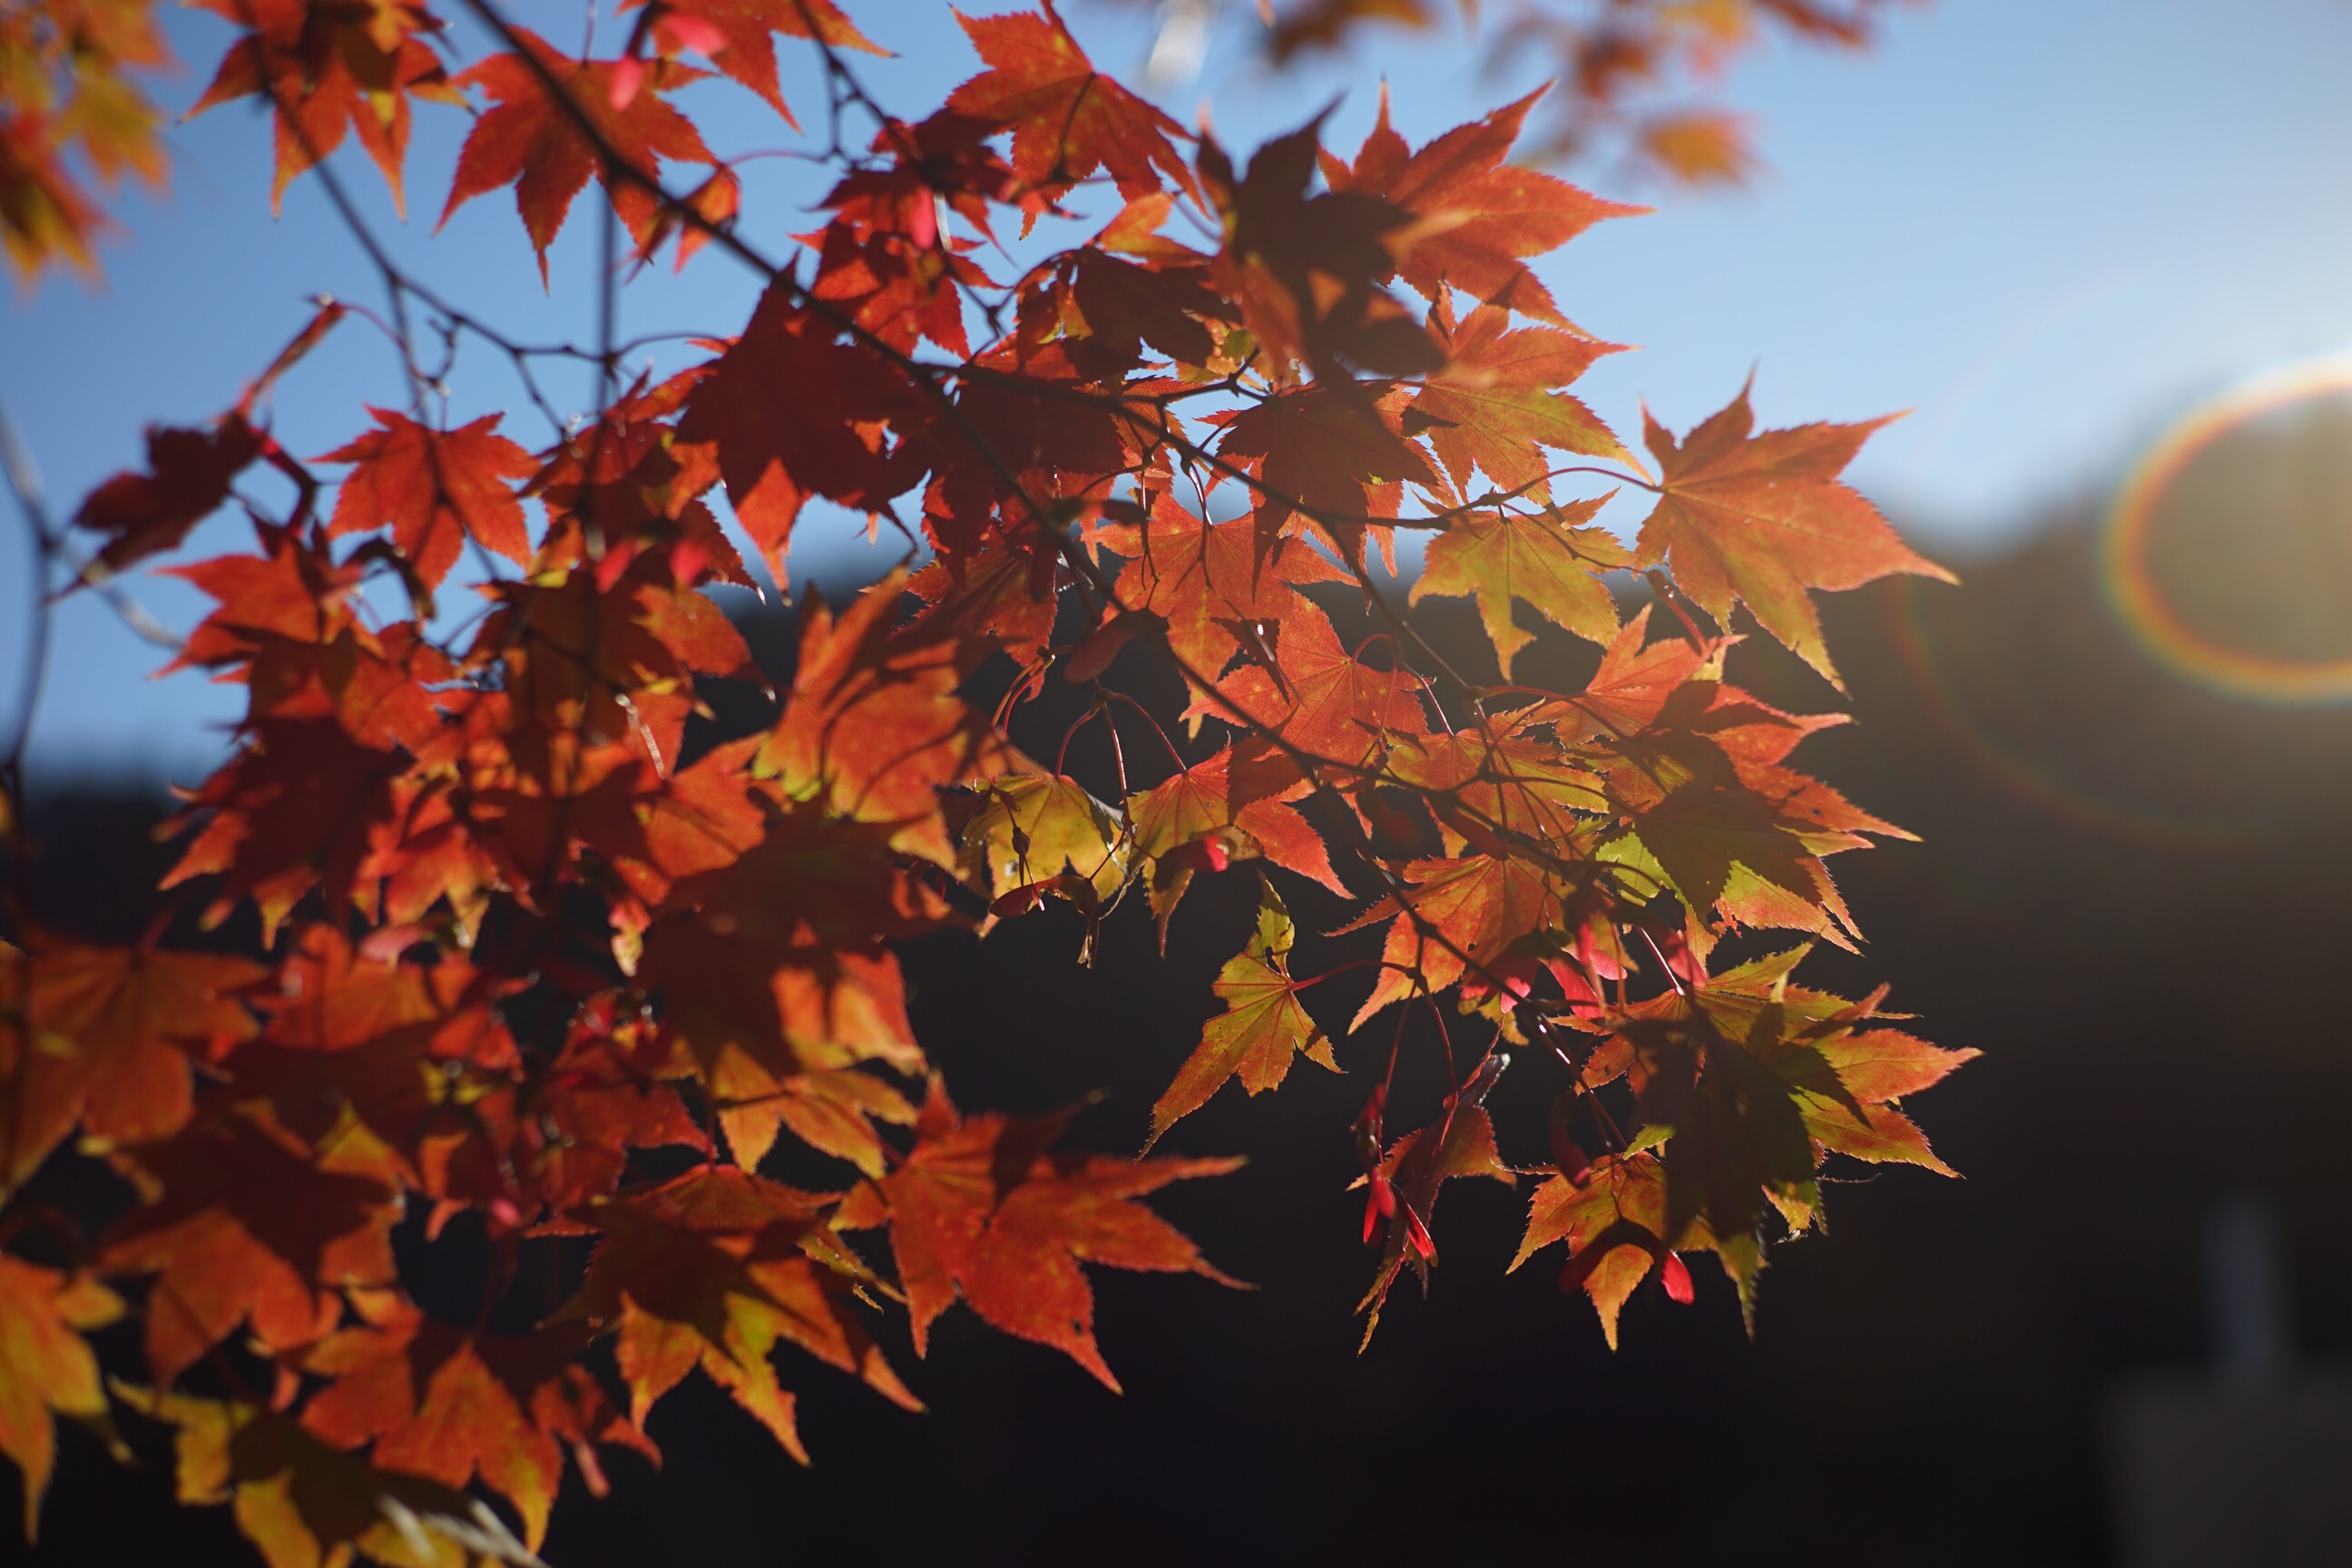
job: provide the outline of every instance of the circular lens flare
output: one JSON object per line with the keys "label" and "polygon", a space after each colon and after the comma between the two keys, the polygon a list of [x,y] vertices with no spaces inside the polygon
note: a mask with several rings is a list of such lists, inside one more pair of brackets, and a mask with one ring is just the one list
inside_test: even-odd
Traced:
{"label": "circular lens flare", "polygon": [[2151,533],[2159,504],[2175,481],[2212,443],[2250,422],[2303,403],[2352,392],[2352,351],[2300,361],[2255,376],[2197,404],[2140,457],[2116,497],[2101,542],[2101,575],[2110,605],[2131,637],[2158,662],[2195,685],[2233,698],[2284,707],[2352,702],[2352,658],[2313,660],[2283,658],[2229,646],[2189,625],[2158,583],[2150,558]]}

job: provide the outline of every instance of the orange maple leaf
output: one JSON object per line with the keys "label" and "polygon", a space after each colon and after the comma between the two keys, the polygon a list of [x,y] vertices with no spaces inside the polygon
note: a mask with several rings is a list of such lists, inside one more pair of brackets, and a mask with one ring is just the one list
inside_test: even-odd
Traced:
{"label": "orange maple leaf", "polygon": [[918,1144],[894,1173],[854,1190],[835,1222],[848,1229],[887,1224],[919,1354],[925,1352],[930,1325],[960,1295],[992,1327],[1063,1351],[1114,1391],[1120,1387],[1101,1356],[1093,1332],[1093,1298],[1081,1262],[1137,1270],[1194,1272],[1229,1285],[1237,1284],[1207,1263],[1191,1241],[1133,1199],[1178,1180],[1226,1173],[1243,1163],[1239,1159],[1124,1159],[1045,1152],[1067,1121],[1068,1112],[1035,1119],[961,1115],[935,1076],[917,1128]]}
{"label": "orange maple leaf", "polygon": [[893,824],[892,847],[952,869],[956,858],[939,814],[938,787],[984,781],[1021,763],[1020,754],[955,694],[982,648],[930,631],[895,631],[904,574],[895,574],[868,588],[837,617],[814,597],[803,609],[800,658],[784,711],[763,740],[753,766],[797,799],[819,796],[836,813],[863,822]]}
{"label": "orange maple leaf", "polygon": [[583,1212],[604,1233],[580,1292],[558,1317],[617,1329],[616,1360],[632,1396],[632,1421],[640,1427],[651,1405],[698,1365],[769,1430],[796,1460],[809,1462],[794,1420],[794,1395],[780,1384],[771,1353],[784,1341],[856,1377],[907,1409],[923,1408],[897,1376],[850,1305],[855,1287],[875,1285],[873,1276],[825,1226],[825,1202],[736,1168],[707,1167],[622,1200]]}
{"label": "orange maple leaf", "polygon": [[1837,479],[1868,436],[1888,422],[1888,417],[1855,424],[1816,424],[1756,435],[1747,386],[1734,401],[1679,441],[1645,412],[1645,440],[1661,465],[1664,483],[1656,506],[1643,525],[1636,545],[1636,566],[1670,564],[1676,585],[1724,626],[1735,600],[1746,603],[1760,626],[1840,688],[1808,589],[1845,590],[1898,572],[1957,583],[1952,574],[1906,547],[1874,506]]}
{"label": "orange maple leaf", "polygon": [[121,1302],[112,1292],[89,1279],[0,1254],[0,1451],[16,1463],[22,1475],[25,1528],[27,1542],[36,1537],[40,1502],[55,1460],[54,1412],[79,1417],[100,1417],[108,1410],[96,1357],[80,1332],[110,1324],[121,1314]]}
{"label": "orange maple leaf", "polygon": [[362,1298],[373,1309],[369,1324],[339,1331],[299,1354],[301,1370],[336,1380],[310,1402],[300,1415],[305,1429],[345,1450],[373,1440],[372,1463],[462,1488],[476,1478],[511,1500],[523,1518],[526,1544],[539,1549],[562,1475],[564,1445],[571,1445],[593,1492],[605,1489],[590,1442],[621,1443],[658,1460],[658,1452],[635,1426],[610,1408],[594,1380],[572,1362],[591,1337],[577,1324],[568,1324],[520,1336],[473,1332],[426,1320],[405,1300],[377,1305]]}
{"label": "orange maple leaf", "polygon": [[118,1165],[154,1197],[151,1205],[126,1217],[100,1240],[99,1256],[108,1268],[156,1275],[145,1314],[146,1351],[158,1385],[168,1385],[242,1322],[271,1351],[307,1344],[332,1327],[339,1312],[337,1289],[388,1284],[395,1276],[389,1233],[397,1213],[394,1191],[375,1176],[322,1167],[290,1133],[275,1132],[241,1114],[202,1118],[171,1139],[118,1153]]}
{"label": "orange maple leaf", "polygon": [[0,1169],[0,1191],[14,1191],[79,1121],[89,1134],[114,1143],[169,1137],[187,1121],[193,1103],[192,1054],[211,1062],[257,1028],[251,1016],[235,998],[264,979],[267,972],[245,960],[222,955],[89,945],[35,931],[25,952],[0,943],[0,999],[11,1005],[0,1016],[0,1066],[5,1066],[5,1163]]}

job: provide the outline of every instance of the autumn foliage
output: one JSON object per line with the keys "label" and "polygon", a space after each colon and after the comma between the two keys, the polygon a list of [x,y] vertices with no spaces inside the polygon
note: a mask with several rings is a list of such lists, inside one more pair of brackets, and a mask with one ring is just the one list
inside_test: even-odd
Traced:
{"label": "autumn foliage", "polygon": [[[330,452],[291,454],[270,435],[269,395],[350,312],[331,304],[212,426],[152,432],[147,467],[105,483],[43,544],[82,593],[179,544],[225,504],[251,518],[252,549],[171,567],[216,601],[176,659],[248,690],[234,755],[186,796],[169,888],[209,925],[256,910],[264,955],[85,944],[26,919],[0,955],[0,1181],[14,1196],[57,1161],[103,1161],[136,1199],[95,1235],[25,1203],[0,1220],[0,1432],[34,1526],[61,1415],[103,1430],[124,1409],[175,1427],[183,1500],[226,1502],[270,1563],[531,1561],[568,1467],[597,1489],[613,1447],[655,1457],[646,1414],[685,1378],[709,1378],[801,1458],[793,1391],[812,1357],[919,1410],[876,1328],[902,1313],[917,1356],[956,1305],[1118,1385],[1096,1340],[1088,1266],[1224,1276],[1144,1200],[1234,1160],[1072,1152],[1064,1123],[959,1108],[912,1034],[896,942],[1070,906],[1083,921],[1172,920],[1203,878],[1255,882],[1257,921],[1213,982],[1220,1010],[1150,1113],[1152,1142],[1235,1080],[1251,1096],[1280,1086],[1298,1058],[1358,1075],[1367,1338],[1403,1272],[1429,1284],[1447,1180],[1528,1184],[1524,1263],[1544,1253],[1607,1329],[1646,1276],[1690,1300],[1689,1254],[1710,1252],[1751,1302],[1767,1237],[1816,1226],[1827,1155],[1944,1168],[1898,1104],[1958,1065],[1869,997],[1832,997],[1791,976],[1811,942],[1860,940],[1825,858],[1897,830],[1790,764],[1798,743],[1841,716],[1784,712],[1727,680],[1743,618],[1836,682],[1811,596],[1899,572],[1937,575],[1839,476],[1873,425],[1757,430],[1746,392],[1685,436],[1648,423],[1638,452],[1568,388],[1601,354],[1529,265],[1623,208],[1512,159],[1527,100],[1414,146],[1382,115],[1360,148],[1328,146],[1321,118],[1242,157],[1097,71],[1054,9],[958,18],[984,68],[920,119],[885,110],[856,74],[872,42],[826,0],[652,0],[606,58],[583,59],[467,0],[503,50],[462,66],[423,5],[206,0],[238,28],[202,105],[259,95],[275,110],[278,192],[351,135],[399,193],[415,102],[476,110],[443,211],[510,189],[540,262],[592,181],[616,250],[757,268],[766,291],[740,329],[666,378],[625,377],[608,341],[602,411],[535,447],[502,415],[449,424],[418,365]],[[839,605],[803,595],[792,683],[761,731],[689,752],[698,681],[755,677],[746,642],[706,589],[781,578],[796,524],[822,500],[929,556]],[[667,95],[714,68],[789,121],[777,43],[820,52],[842,137],[821,226],[773,258],[739,237],[736,175]],[[405,1288],[392,1237],[410,1215],[489,1238],[478,1320],[428,1318]],[[1504,679],[1468,680],[1423,640],[1378,567],[1405,531],[1428,540],[1412,597],[1473,600]],[[1119,761],[1108,798],[1008,732],[1049,681],[1082,687]],[[1360,959],[1301,973],[1286,888],[1350,899]],[[1521,606],[1602,651],[1580,689],[1523,685]],[[1501,1149],[1484,1102],[1507,1068],[1557,1096],[1546,1147]],[[1448,1092],[1433,1104],[1390,1099],[1402,1050],[1443,1052]],[[1181,677],[1190,706],[1157,716],[1128,689],[1145,667]],[[1608,492],[1651,498],[1630,545],[1595,521]],[[772,1180],[781,1144],[826,1157],[827,1185]],[[1326,606],[1359,597],[1387,629],[1349,647]],[[529,1332],[493,1331],[493,1305],[537,1301]],[[106,1377],[89,1335],[135,1318]],[[387,263],[392,303],[442,307]]]}

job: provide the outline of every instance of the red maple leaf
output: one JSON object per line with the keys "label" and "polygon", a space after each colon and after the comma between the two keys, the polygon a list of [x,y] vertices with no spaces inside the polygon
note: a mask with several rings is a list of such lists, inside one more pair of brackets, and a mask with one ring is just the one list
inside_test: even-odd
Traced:
{"label": "red maple leaf", "polygon": [[227,500],[233,479],[268,447],[268,437],[233,411],[210,431],[151,426],[147,434],[148,472],[120,472],[90,493],[74,518],[77,526],[109,536],[96,558],[106,573],[118,573],[142,559],[176,548],[189,531]]}
{"label": "red maple leaf", "polygon": [[[888,54],[861,33],[831,0],[658,0],[649,31],[660,53],[669,57],[689,49],[706,55],[721,72],[759,94],[797,129],[798,123],[781,94],[772,34],[807,39],[876,55]],[[646,5],[649,0],[626,0],[623,13]]]}
{"label": "red maple leaf", "polygon": [[976,18],[957,13],[958,20],[990,68],[958,87],[946,100],[949,109],[1013,131],[1013,169],[1022,180],[1050,200],[1098,169],[1108,169],[1126,199],[1160,193],[1167,183],[1192,193],[1194,176],[1173,145],[1186,134],[1173,120],[1094,68],[1047,0],[1039,12]]}
{"label": "red maple leaf", "polygon": [[249,96],[267,96],[273,106],[276,168],[272,195],[275,211],[291,180],[340,147],[347,130],[354,132],[391,186],[395,206],[404,209],[403,169],[411,129],[411,96],[457,105],[462,100],[427,39],[445,26],[416,0],[380,0],[366,5],[334,5],[319,0],[195,0],[205,8],[249,30],[226,54],[210,86],[189,113]]}
{"label": "red maple leaf", "polygon": [[[641,244],[648,238],[660,203],[638,180],[616,175],[607,167],[598,143],[646,177],[658,177],[661,159],[716,163],[694,125],[658,96],[708,74],[665,60],[635,66],[641,76],[622,92],[624,61],[572,60],[528,29],[514,29],[530,56],[509,52],[484,60],[455,79],[455,87],[482,89],[494,101],[467,135],[440,224],[467,200],[510,184],[546,281],[546,255],[574,198],[593,174],[604,182],[614,209]],[[551,84],[570,104],[559,103],[551,94]],[[593,141],[582,121],[595,129]]]}
{"label": "red maple leaf", "polygon": [[[781,579],[793,524],[809,500],[820,496],[855,509],[877,511],[921,477],[887,445],[886,430],[915,410],[913,390],[897,370],[863,344],[841,342],[837,326],[800,305],[793,289],[780,284],[768,289],[743,331],[689,397],[677,430],[680,442],[715,444],[718,467],[738,515]],[[781,386],[824,389],[823,398],[779,398],[772,390]]]}
{"label": "red maple leaf", "polygon": [[1447,284],[1488,303],[1574,330],[1523,258],[1554,250],[1601,219],[1635,215],[1646,209],[1605,201],[1550,175],[1503,163],[1538,93],[1441,135],[1415,153],[1390,124],[1385,88],[1378,121],[1351,167],[1326,153],[1321,166],[1333,189],[1378,195],[1423,221],[1423,229],[1398,265],[1399,276],[1432,300]]}
{"label": "red maple leaf", "polygon": [[520,505],[509,482],[534,474],[538,465],[520,446],[494,433],[501,416],[492,414],[453,430],[436,431],[391,411],[370,407],[381,428],[360,437],[320,460],[357,465],[343,482],[327,532],[335,537],[390,524],[393,540],[428,587],[438,584],[456,563],[467,538],[520,564],[528,562],[531,551]]}

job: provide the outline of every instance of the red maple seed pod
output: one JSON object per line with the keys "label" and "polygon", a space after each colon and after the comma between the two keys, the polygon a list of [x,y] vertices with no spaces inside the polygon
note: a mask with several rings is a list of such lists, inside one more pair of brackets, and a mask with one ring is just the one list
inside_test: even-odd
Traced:
{"label": "red maple seed pod", "polygon": [[1231,847],[1220,837],[1212,834],[1178,846],[1160,856],[1156,875],[1158,885],[1169,885],[1182,871],[1224,871],[1231,863]]}
{"label": "red maple seed pod", "polygon": [[1376,1087],[1351,1128],[1359,1160],[1368,1176],[1378,1178],[1383,1142],[1382,1123],[1387,1086],[1383,1084]]}
{"label": "red maple seed pod", "polygon": [[1661,1277],[1668,1297],[1678,1304],[1688,1305],[1694,1300],[1695,1293],[1692,1279],[1686,1268],[1676,1253],[1669,1250],[1664,1254],[1661,1268]]}
{"label": "red maple seed pod", "polygon": [[1368,1179],[1369,1191],[1362,1229],[1362,1239],[1367,1246],[1372,1241],[1381,1220],[1393,1215],[1397,1207],[1392,1184],[1384,1177],[1374,1172]]}

